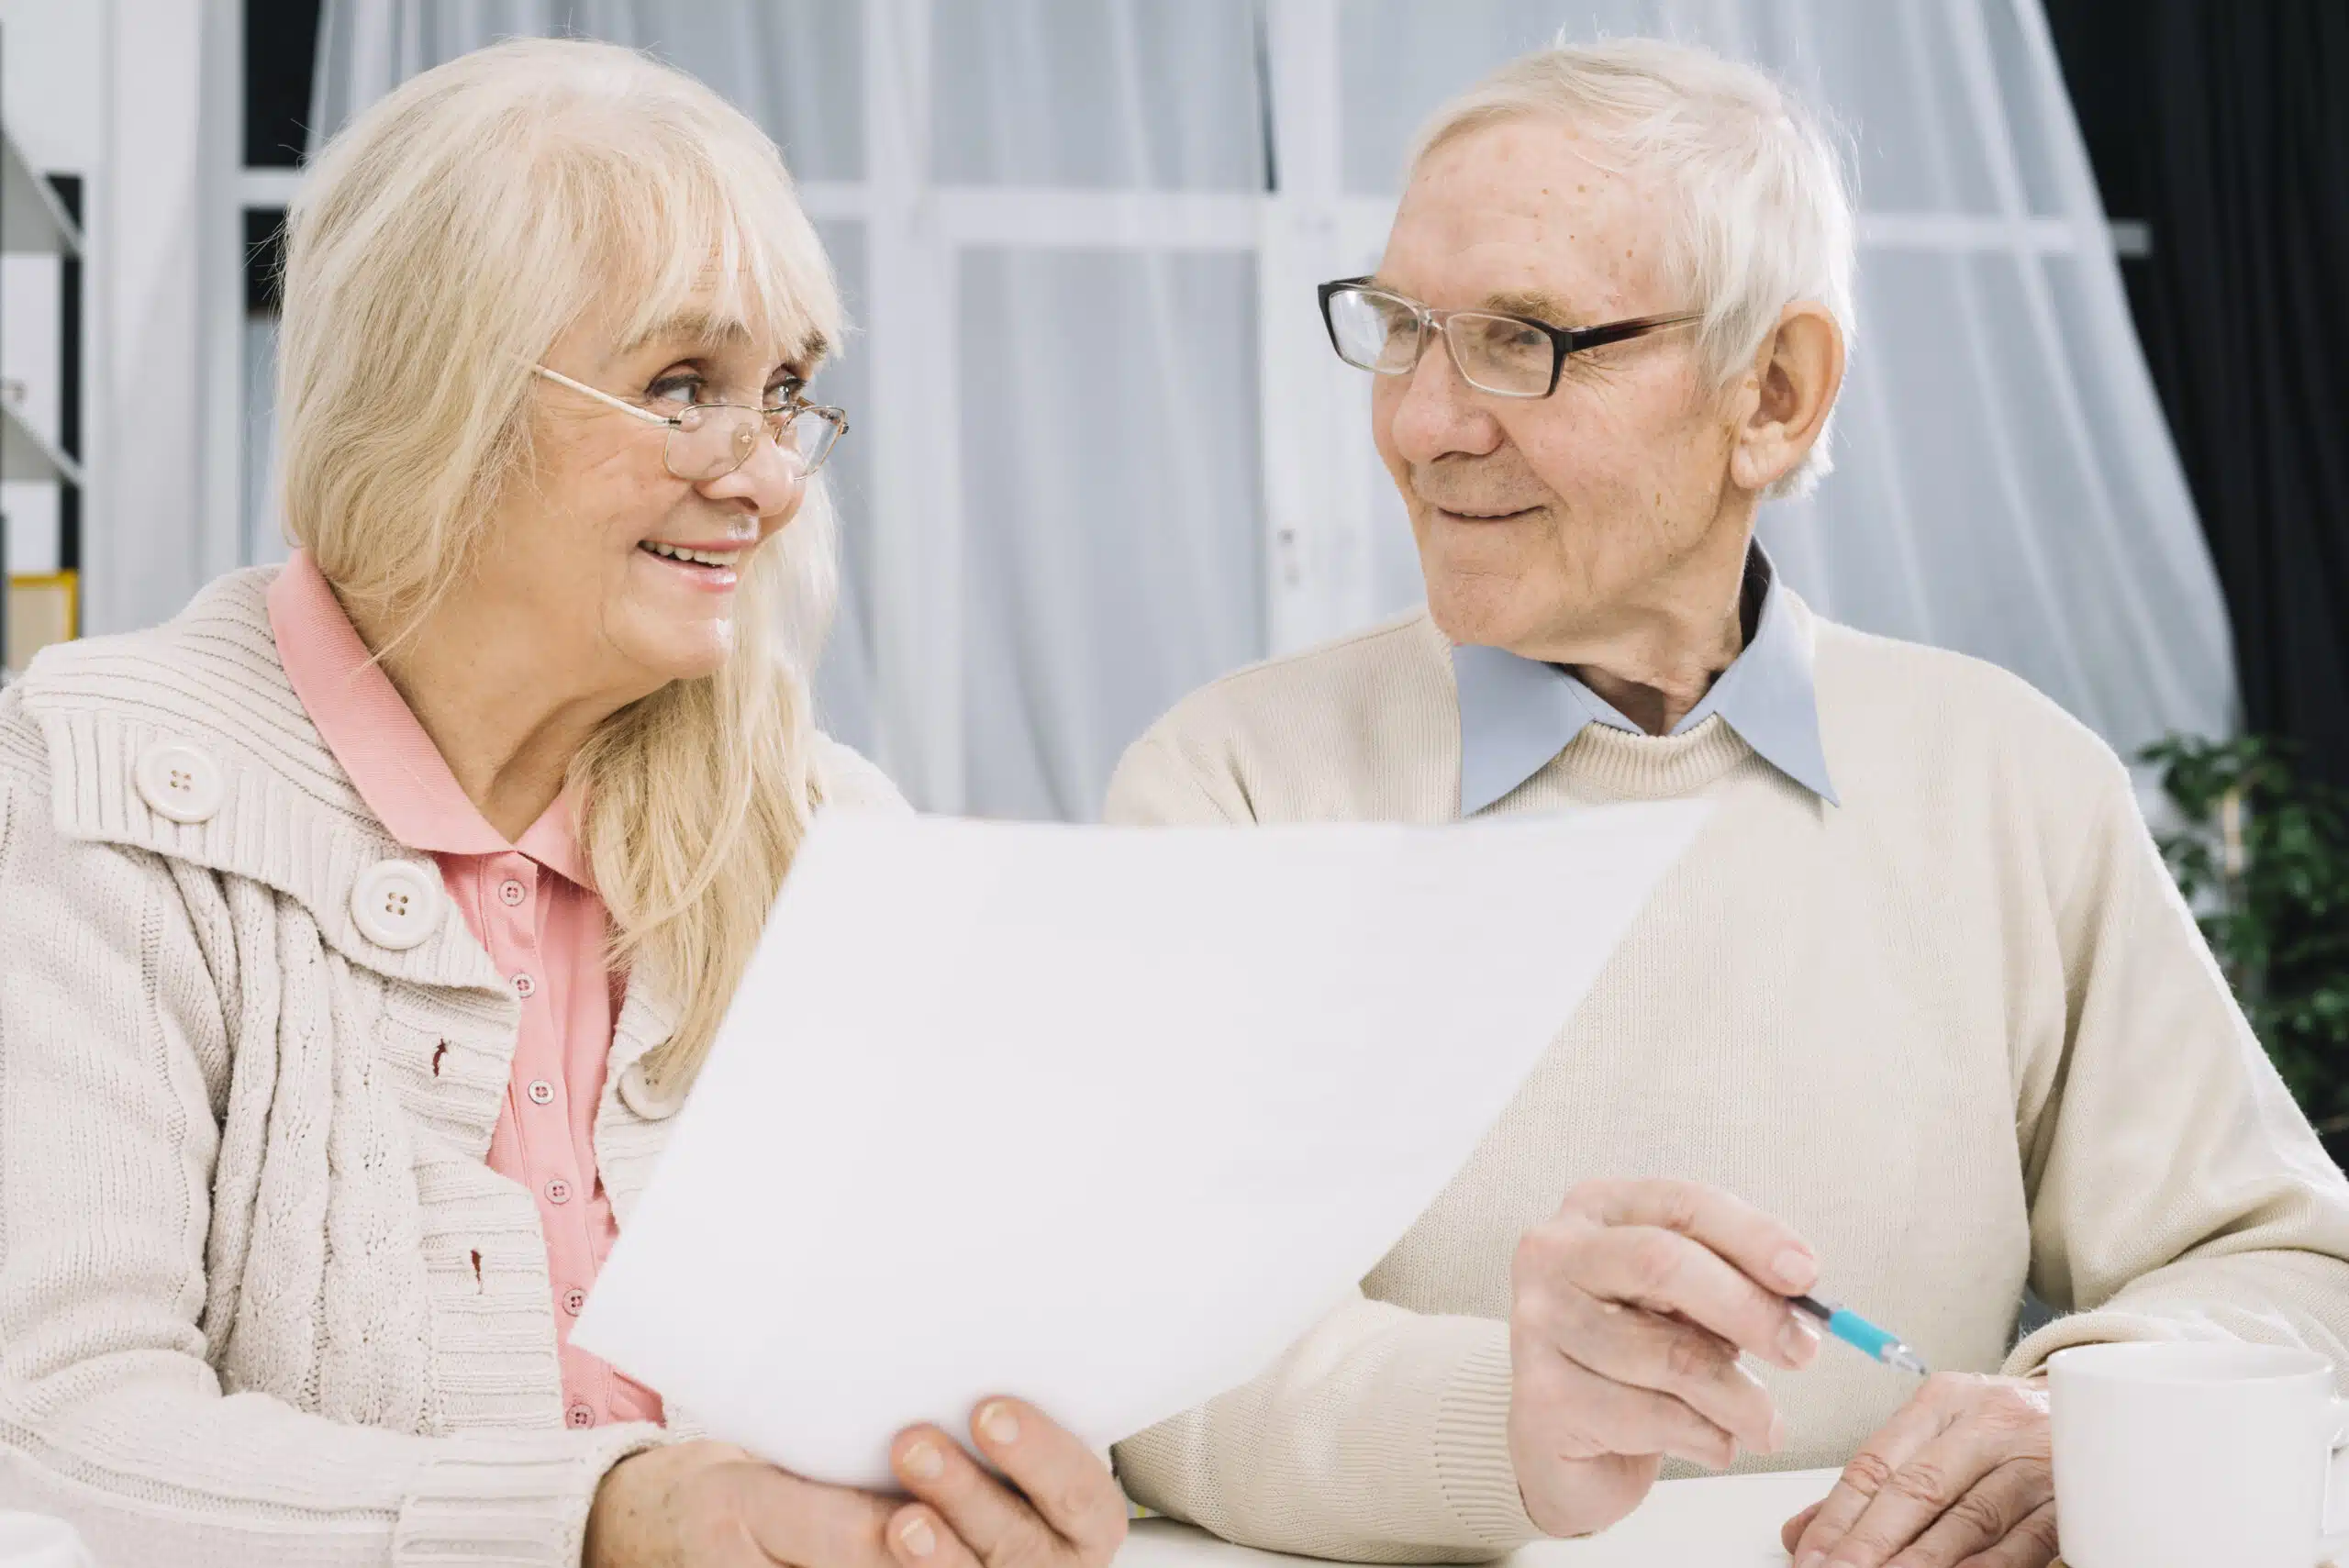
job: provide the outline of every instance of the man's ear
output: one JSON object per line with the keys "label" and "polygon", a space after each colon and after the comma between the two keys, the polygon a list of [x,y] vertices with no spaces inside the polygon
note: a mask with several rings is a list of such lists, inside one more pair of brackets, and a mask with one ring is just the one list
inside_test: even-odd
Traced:
{"label": "man's ear", "polygon": [[1738,430],[1731,456],[1730,477],[1741,489],[1759,493],[1796,469],[1819,439],[1838,395],[1844,367],[1844,342],[1840,326],[1821,304],[1800,300],[1785,308],[1774,331],[1757,351],[1753,371],[1758,395],[1751,416]]}

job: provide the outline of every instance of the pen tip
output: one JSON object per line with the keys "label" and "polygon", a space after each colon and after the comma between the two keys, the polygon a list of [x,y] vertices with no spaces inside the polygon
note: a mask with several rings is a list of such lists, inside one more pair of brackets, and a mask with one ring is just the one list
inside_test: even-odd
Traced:
{"label": "pen tip", "polygon": [[1921,1377],[1931,1375],[1929,1367],[1914,1353],[1904,1345],[1896,1345],[1887,1351],[1886,1359],[1889,1363],[1909,1371]]}

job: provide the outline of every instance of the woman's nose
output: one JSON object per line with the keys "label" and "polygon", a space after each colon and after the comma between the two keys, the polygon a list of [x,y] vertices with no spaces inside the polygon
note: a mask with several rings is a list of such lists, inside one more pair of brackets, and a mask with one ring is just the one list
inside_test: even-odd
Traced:
{"label": "woman's nose", "polygon": [[711,500],[745,500],[756,516],[766,517],[793,510],[803,495],[807,482],[796,451],[785,450],[775,439],[762,434],[742,464],[731,473],[700,485],[701,492]]}

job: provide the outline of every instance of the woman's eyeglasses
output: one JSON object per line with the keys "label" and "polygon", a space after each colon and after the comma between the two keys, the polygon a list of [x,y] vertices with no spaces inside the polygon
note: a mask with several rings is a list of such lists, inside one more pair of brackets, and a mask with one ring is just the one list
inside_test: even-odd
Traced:
{"label": "woman's eyeglasses", "polygon": [[763,435],[796,460],[802,478],[817,473],[849,425],[843,409],[813,405],[795,397],[776,408],[734,404],[697,404],[671,417],[584,384],[541,364],[533,364],[534,373],[637,418],[667,428],[664,463],[673,476],[696,484],[710,482],[736,472],[752,456]]}

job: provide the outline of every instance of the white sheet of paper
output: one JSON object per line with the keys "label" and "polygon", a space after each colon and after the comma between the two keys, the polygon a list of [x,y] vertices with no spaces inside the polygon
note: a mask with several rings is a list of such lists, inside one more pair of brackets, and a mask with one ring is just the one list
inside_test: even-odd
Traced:
{"label": "white sheet of paper", "polygon": [[1100,1448],[1252,1377],[1367,1273],[1464,1162],[1576,1006],[1659,876],[1695,835],[1704,806],[1658,803],[1443,828],[1358,824],[1246,829],[1108,828],[828,815],[806,841],[706,1066],[576,1327],[575,1339],[727,1439],[814,1480],[883,1487],[890,1439],[919,1418],[961,1435],[984,1396],[1015,1394]]}

